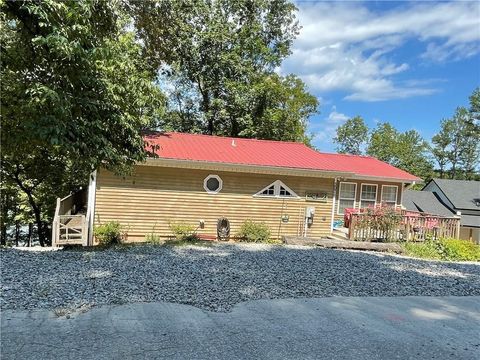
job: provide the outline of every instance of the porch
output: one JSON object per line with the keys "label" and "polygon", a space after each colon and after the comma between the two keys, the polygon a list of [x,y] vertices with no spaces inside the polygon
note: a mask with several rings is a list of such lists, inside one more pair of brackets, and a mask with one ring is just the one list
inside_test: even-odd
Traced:
{"label": "porch", "polygon": [[349,240],[362,241],[387,241],[391,242],[402,241],[414,241],[419,242],[431,239],[432,240],[443,238],[453,238],[458,239],[460,235],[460,217],[456,216],[449,217],[434,215],[426,213],[398,209],[386,215],[375,211],[351,212],[345,220],[346,229],[343,230]]}

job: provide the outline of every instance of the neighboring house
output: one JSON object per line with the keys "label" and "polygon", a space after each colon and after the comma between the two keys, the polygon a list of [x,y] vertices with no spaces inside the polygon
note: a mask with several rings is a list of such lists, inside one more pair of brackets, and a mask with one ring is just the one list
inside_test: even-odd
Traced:
{"label": "neighboring house", "polygon": [[420,191],[407,190],[404,195],[403,204],[407,210],[419,211],[437,215],[449,216],[458,215],[461,217],[460,238],[480,243],[480,182],[476,181],[437,179],[433,179]]}
{"label": "neighboring house", "polygon": [[[145,137],[148,149],[155,149],[156,156],[134,166],[134,172],[129,176],[118,176],[102,168],[92,175],[88,197],[88,209],[83,227],[89,227],[89,237],[83,244],[92,244],[93,217],[96,225],[110,221],[119,221],[125,228],[128,234],[128,241],[145,241],[145,234],[154,233],[164,238],[171,236],[170,223],[184,222],[198,227],[197,232],[201,237],[216,239],[218,218],[226,218],[230,223],[232,237],[236,234],[245,220],[250,219],[257,222],[265,222],[270,228],[274,239],[286,235],[320,237],[331,233],[335,219],[343,219],[343,209],[365,207],[385,202],[391,205],[400,206],[404,188],[420,179],[406,172],[371,157],[321,153],[299,143],[222,137],[177,133],[154,133]],[[60,207],[59,215],[66,214],[59,222],[68,223],[68,211]]]}

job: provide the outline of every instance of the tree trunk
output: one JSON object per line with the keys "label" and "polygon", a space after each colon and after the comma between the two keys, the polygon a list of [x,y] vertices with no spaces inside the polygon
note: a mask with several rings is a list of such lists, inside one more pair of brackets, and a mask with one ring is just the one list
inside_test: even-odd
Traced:
{"label": "tree trunk", "polygon": [[1,227],[1,232],[0,245],[6,245],[7,227],[5,223],[3,221]]}
{"label": "tree trunk", "polygon": [[31,223],[29,223],[29,227],[27,228],[29,228],[28,232],[27,245],[29,247],[31,247],[32,242],[33,228],[33,224]]}
{"label": "tree trunk", "polygon": [[18,221],[16,221],[15,224],[15,246],[18,247],[19,245],[20,228],[20,225]]}

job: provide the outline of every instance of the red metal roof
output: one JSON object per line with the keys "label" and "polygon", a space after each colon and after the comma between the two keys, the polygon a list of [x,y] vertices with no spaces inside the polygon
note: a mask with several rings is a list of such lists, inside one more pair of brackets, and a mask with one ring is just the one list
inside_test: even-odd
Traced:
{"label": "red metal roof", "polygon": [[301,143],[212,136],[196,134],[178,133],[173,132],[163,133],[158,132],[143,136],[147,144],[146,148],[151,151],[152,146],[157,146],[155,152],[160,158],[169,159],[249,165],[340,172],[350,172],[358,176],[396,179],[408,181],[417,181],[421,179],[373,157],[326,153],[318,152]]}

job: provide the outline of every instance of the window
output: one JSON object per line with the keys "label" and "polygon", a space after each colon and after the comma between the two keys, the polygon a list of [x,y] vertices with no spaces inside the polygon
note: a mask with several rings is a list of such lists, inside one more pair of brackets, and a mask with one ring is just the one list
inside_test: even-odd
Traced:
{"label": "window", "polygon": [[298,196],[288,187],[282,182],[278,180],[264,188],[253,196],[266,197],[289,198],[297,198]]}
{"label": "window", "polygon": [[344,209],[349,208],[353,208],[355,207],[355,203],[356,189],[357,185],[354,183],[341,182],[340,184],[339,193],[338,214],[342,214],[344,213]]}
{"label": "window", "polygon": [[371,207],[375,207],[376,203],[377,191],[377,185],[366,184],[362,184],[361,190],[360,205],[361,208]]}
{"label": "window", "polygon": [[204,180],[204,189],[208,192],[206,193],[214,194],[218,193],[222,189],[223,183],[222,179],[217,175],[208,175]]}
{"label": "window", "polygon": [[396,207],[398,186],[388,185],[383,185],[382,188],[382,194],[381,198],[383,203],[387,204],[386,205]]}

